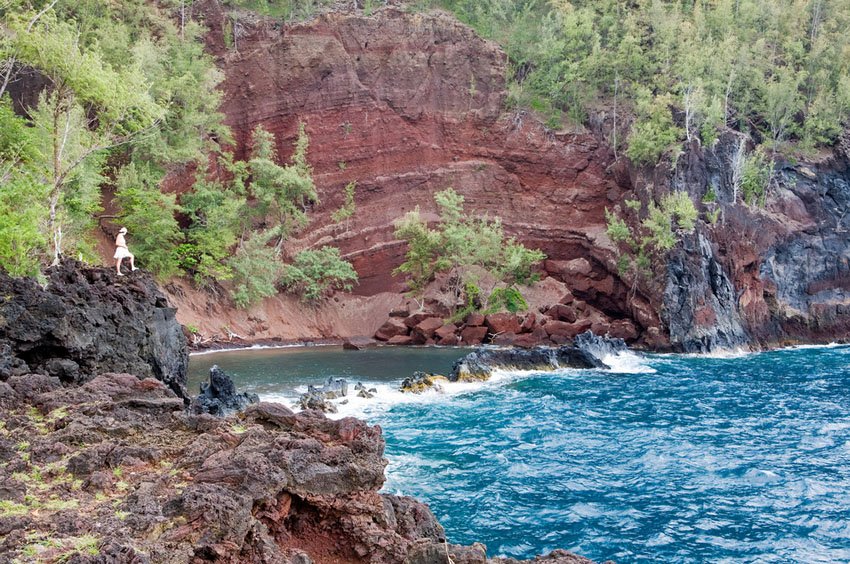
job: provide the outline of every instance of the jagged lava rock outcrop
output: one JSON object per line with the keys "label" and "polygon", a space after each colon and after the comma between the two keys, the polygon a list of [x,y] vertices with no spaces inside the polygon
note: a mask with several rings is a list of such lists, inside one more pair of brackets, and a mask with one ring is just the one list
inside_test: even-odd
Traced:
{"label": "jagged lava rock outcrop", "polygon": [[[286,25],[239,11],[225,12],[218,3],[211,0],[195,5],[204,15],[209,50],[216,54],[224,73],[222,109],[235,136],[237,157],[249,154],[251,132],[259,124],[276,134],[280,158],[290,155],[299,120],[305,123],[310,139],[309,158],[322,204],[311,211],[311,223],[298,240],[289,241],[290,253],[304,246],[333,242],[356,267],[361,280],[354,292],[366,295],[404,290],[403,279],[391,275],[407,248],[393,236],[393,221],[418,205],[427,219],[436,219],[433,193],[451,186],[465,197],[467,211],[501,217],[507,232],[548,254],[550,274],[567,282],[577,296],[613,319],[634,319],[640,333],[660,325],[658,316],[639,293],[632,297],[617,276],[613,250],[605,233],[604,209],[620,199],[624,191],[610,167],[614,155],[601,138],[589,133],[554,133],[525,111],[504,111],[506,62],[505,52],[444,12],[408,13],[393,8],[379,10],[372,16],[331,13],[304,24]],[[342,225],[334,223],[329,214],[342,204],[344,185],[356,180],[356,214]],[[167,183],[178,191],[191,184],[193,173],[188,170],[183,178],[171,177]],[[224,40],[228,29],[235,30],[232,44]]]}
{"label": "jagged lava rock outcrop", "polygon": [[[411,498],[377,493],[384,481],[384,441],[380,429],[351,418],[330,421],[317,411],[294,413],[278,403],[252,403],[239,417],[220,418],[186,411],[182,400],[160,381],[112,373],[99,375],[80,386],[63,386],[57,378],[37,374],[15,375],[0,384],[0,452],[5,462],[0,468],[0,495],[5,507],[0,516],[0,559],[9,561],[35,554],[40,561],[135,564],[267,563],[292,564],[348,562],[432,564],[452,560],[457,563],[487,563],[485,547],[445,545],[444,532],[427,506]],[[558,551],[543,562],[586,563],[590,561]]]}
{"label": "jagged lava rock outcrop", "polygon": [[0,271],[0,382],[12,376],[36,372],[56,377],[67,383],[81,383],[101,372],[116,371],[136,374],[141,378],[152,377],[164,382],[181,397],[187,397],[184,391],[188,366],[188,350],[185,336],[172,308],[150,275],[137,271],[128,276],[118,277],[113,269],[85,266],[73,260],[65,259],[60,264],[46,271],[47,280],[44,289],[32,278],[12,278]]}
{"label": "jagged lava rock outcrop", "polygon": [[200,393],[191,400],[190,408],[195,414],[206,413],[217,416],[225,416],[243,410],[251,404],[259,402],[259,396],[253,393],[237,392],[235,385],[230,377],[216,364],[210,370],[209,381],[200,383]]}
{"label": "jagged lava rock outcrop", "polygon": [[610,368],[604,361],[605,357],[619,354],[627,350],[624,340],[597,336],[589,331],[576,337],[572,345],[566,345],[558,347],[536,347],[528,349],[516,348],[485,348],[479,349],[456,361],[449,376],[449,381],[487,380],[494,370],[524,370],[547,371],[564,368],[594,369],[599,368],[606,369]]}

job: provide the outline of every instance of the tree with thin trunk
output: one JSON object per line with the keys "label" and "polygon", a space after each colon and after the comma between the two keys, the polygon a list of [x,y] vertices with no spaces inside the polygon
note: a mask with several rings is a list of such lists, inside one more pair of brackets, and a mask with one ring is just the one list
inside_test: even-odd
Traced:
{"label": "tree with thin trunk", "polygon": [[51,10],[52,4],[36,15],[9,17],[3,30],[5,42],[16,64],[28,67],[38,72],[47,80],[48,86],[40,96],[37,106],[29,111],[40,145],[41,160],[38,167],[44,182],[49,186],[48,207],[49,211],[48,226],[52,243],[53,264],[59,261],[71,219],[82,207],[91,206],[91,199],[100,197],[96,189],[100,181],[100,168],[90,166],[108,150],[125,144],[156,125],[164,111],[149,94],[147,84],[138,69],[118,72],[102,61],[98,54],[81,48],[78,31],[70,23],[57,20]]}

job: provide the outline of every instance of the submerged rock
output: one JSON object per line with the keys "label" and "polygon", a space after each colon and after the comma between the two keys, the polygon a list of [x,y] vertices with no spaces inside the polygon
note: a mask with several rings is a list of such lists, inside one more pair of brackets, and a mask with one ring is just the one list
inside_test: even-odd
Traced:
{"label": "submerged rock", "polygon": [[410,377],[405,378],[401,384],[400,391],[410,393],[420,394],[430,389],[442,390],[441,384],[448,382],[450,381],[446,376],[417,371]]}
{"label": "submerged rock", "polygon": [[237,393],[233,380],[215,364],[210,370],[209,382],[201,382],[200,387],[200,394],[192,400],[191,409],[195,414],[206,413],[217,416],[225,416],[234,412],[243,410],[250,404],[259,402],[259,395],[251,393]]}
{"label": "submerged rock", "polygon": [[359,381],[354,388],[355,392],[357,392],[357,396],[362,398],[369,399],[373,398],[376,393],[377,393],[377,389],[373,388],[368,389]]}
{"label": "submerged rock", "polygon": [[479,349],[456,361],[449,377],[449,381],[478,381],[488,379],[493,370],[526,370],[549,371],[564,367],[579,368],[609,368],[602,360],[605,356],[622,352],[627,350],[623,340],[597,336],[589,331],[575,338],[575,344],[558,347],[537,347],[526,349],[518,348],[496,349]]}
{"label": "submerged rock", "polygon": [[327,399],[338,399],[347,396],[348,392],[348,384],[346,380],[341,378],[337,379],[330,377],[322,387],[308,385],[308,394],[318,394],[322,395]]}
{"label": "submerged rock", "polygon": [[309,385],[307,392],[301,395],[297,403],[300,408],[304,410],[317,410],[326,413],[337,413],[337,408],[330,400],[346,397],[348,393],[348,382],[344,379],[336,379],[329,377],[325,384],[320,387]]}

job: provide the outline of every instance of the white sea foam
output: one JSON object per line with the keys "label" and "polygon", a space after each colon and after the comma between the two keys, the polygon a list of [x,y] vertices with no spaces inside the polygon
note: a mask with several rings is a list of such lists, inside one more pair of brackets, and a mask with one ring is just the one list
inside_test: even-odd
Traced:
{"label": "white sea foam", "polygon": [[281,349],[300,348],[307,349],[316,347],[339,346],[339,344],[329,343],[321,343],[308,345],[303,343],[291,343],[293,344],[273,345],[265,345],[255,344],[250,346],[233,348],[217,349],[193,352],[190,353],[190,357],[210,355],[213,354],[222,354],[232,352],[238,352],[262,350],[272,350]]}
{"label": "white sea foam", "polygon": [[[383,382],[361,381],[367,390],[375,389],[372,398],[359,397],[353,389],[353,383],[349,381],[349,394],[344,398],[330,400],[337,408],[337,413],[327,413],[329,418],[336,419],[347,417],[367,418],[385,413],[394,406],[405,404],[415,404],[426,405],[438,403],[443,404],[458,401],[459,397],[486,389],[500,387],[506,384],[542,373],[538,370],[495,369],[487,380],[466,382],[442,382],[436,387],[417,394],[400,391],[401,381]],[[601,360],[611,368],[610,372],[624,374],[647,374],[657,372],[650,365],[651,359],[631,352],[625,352],[615,355],[609,355]],[[292,407],[297,411],[296,403],[301,394],[307,392],[307,384],[296,386],[290,394],[262,394],[263,401],[276,401]],[[561,368],[554,371],[555,374],[575,374],[578,370],[573,368]]]}
{"label": "white sea foam", "polygon": [[[365,380],[361,382],[367,390],[375,389],[374,396],[370,398],[359,397],[353,389],[353,382],[349,381],[349,394],[344,398],[330,400],[336,407],[339,412],[327,414],[329,418],[337,419],[350,416],[367,419],[369,415],[381,415],[394,406],[404,404],[427,404],[454,402],[461,396],[484,389],[498,387],[510,382],[540,373],[535,371],[495,370],[487,381],[461,382],[441,382],[439,386],[418,394],[404,392],[400,391],[401,380],[389,382],[373,382]],[[282,403],[298,411],[295,404],[301,394],[307,392],[307,384],[296,386],[289,394],[274,393],[261,395],[262,400]]]}
{"label": "white sea foam", "polygon": [[834,342],[826,344],[817,344],[795,345],[787,348],[787,350],[819,349],[828,349],[835,348],[846,347],[850,348],[847,343],[839,343]]}
{"label": "white sea foam", "polygon": [[614,355],[607,355],[601,359],[603,363],[609,366],[611,372],[623,374],[649,374],[658,372],[650,365],[650,359],[644,356],[629,351],[625,351]]}

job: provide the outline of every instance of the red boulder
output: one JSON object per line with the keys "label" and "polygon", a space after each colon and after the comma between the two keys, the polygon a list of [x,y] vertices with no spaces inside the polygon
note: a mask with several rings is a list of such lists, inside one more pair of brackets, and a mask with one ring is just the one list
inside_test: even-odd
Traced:
{"label": "red boulder", "polygon": [[508,332],[519,333],[520,331],[520,323],[516,314],[505,312],[487,315],[485,318],[485,324],[491,333],[495,334]]}
{"label": "red boulder", "polygon": [[461,334],[462,343],[466,345],[474,345],[481,344],[486,337],[488,331],[487,327],[466,327]]}
{"label": "red boulder", "polygon": [[402,320],[396,317],[391,317],[382,325],[374,335],[375,339],[382,341],[388,341],[392,338],[399,335],[408,335],[409,330]]}

